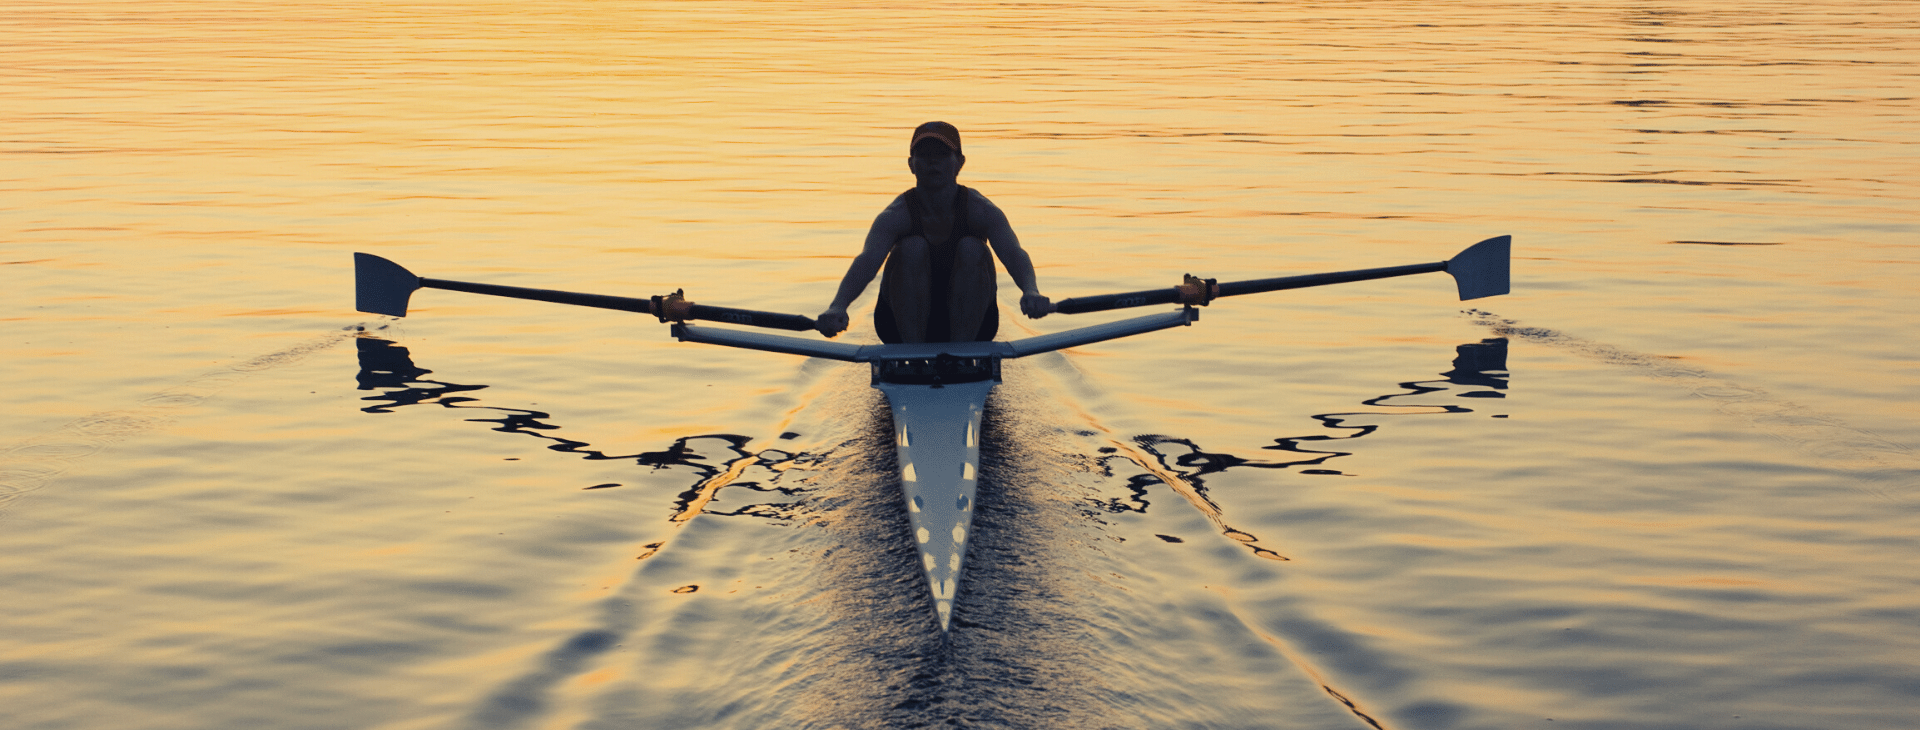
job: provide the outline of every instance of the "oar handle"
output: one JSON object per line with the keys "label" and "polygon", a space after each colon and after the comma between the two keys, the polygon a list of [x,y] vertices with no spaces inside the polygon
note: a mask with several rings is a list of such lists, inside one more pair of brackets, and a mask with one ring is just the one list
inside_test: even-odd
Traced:
{"label": "oar handle", "polygon": [[812,330],[816,326],[810,317],[735,308],[697,304],[686,300],[682,292],[648,298],[623,297],[427,278],[419,278],[419,287],[440,289],[648,314],[658,317],[662,322],[679,322],[703,320],[794,331]]}

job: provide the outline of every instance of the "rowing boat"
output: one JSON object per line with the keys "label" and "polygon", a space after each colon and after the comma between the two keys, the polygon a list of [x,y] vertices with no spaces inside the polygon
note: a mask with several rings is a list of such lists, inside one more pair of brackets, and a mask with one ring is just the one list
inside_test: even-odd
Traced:
{"label": "rowing boat", "polygon": [[413,291],[432,288],[651,314],[668,324],[677,340],[869,364],[873,386],[884,394],[890,405],[900,484],[935,614],[943,634],[950,632],[977,504],[982,419],[990,392],[1001,379],[1001,361],[1192,324],[1198,320],[1198,309],[1219,297],[1445,271],[1454,278],[1461,301],[1509,292],[1510,237],[1502,236],[1479,242],[1444,262],[1223,283],[1189,276],[1173,288],[1065,299],[1054,304],[1054,312],[1073,314],[1141,306],[1175,304],[1175,310],[1010,341],[860,345],[693,324],[694,320],[798,331],[814,329],[809,317],[691,303],[681,292],[644,299],[423,278],[378,255],[355,253],[357,310],[404,318]]}

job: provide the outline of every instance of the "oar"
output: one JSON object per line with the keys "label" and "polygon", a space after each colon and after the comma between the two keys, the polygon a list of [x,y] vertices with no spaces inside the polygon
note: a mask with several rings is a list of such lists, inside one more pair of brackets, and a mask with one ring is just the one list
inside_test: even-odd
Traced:
{"label": "oar", "polygon": [[1448,261],[1432,263],[1222,283],[1187,276],[1184,283],[1173,288],[1072,298],[1054,303],[1054,311],[1069,314],[1160,304],[1204,305],[1217,297],[1275,291],[1444,271],[1455,278],[1461,301],[1509,293],[1510,236],[1500,236],[1476,243]]}
{"label": "oar", "polygon": [[579,293],[435,279],[420,277],[391,261],[371,254],[355,253],[356,289],[356,307],[358,311],[401,317],[406,317],[410,295],[421,287],[651,314],[666,322],[703,320],[796,331],[812,330],[815,326],[811,317],[696,304],[685,299],[681,291],[648,299]]}

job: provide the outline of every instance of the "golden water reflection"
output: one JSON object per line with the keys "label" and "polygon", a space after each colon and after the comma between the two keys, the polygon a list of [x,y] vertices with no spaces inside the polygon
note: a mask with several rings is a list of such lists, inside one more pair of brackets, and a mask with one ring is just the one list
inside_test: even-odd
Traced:
{"label": "golden water reflection", "polygon": [[[878,4],[735,2],[31,2],[0,12],[10,69],[0,89],[0,378],[0,717],[23,727],[881,727],[952,720],[1010,727],[1525,727],[1553,720],[1596,727],[1897,727],[1914,714],[1911,634],[1916,363],[1914,112],[1911,2],[1596,2],[1575,7],[1479,2]],[[1514,234],[1516,293],[1462,314],[1445,283],[1420,277],[1214,303],[1195,326],[1020,364],[998,396],[997,513],[983,508],[961,642],[940,654],[916,631],[925,609],[899,584],[884,460],[864,373],[796,358],[677,345],[652,319],[434,292],[397,323],[351,312],[349,251],[386,254],[429,276],[637,296],[685,288],[693,299],[779,311],[817,312],[879,207],[906,185],[906,131],[934,117],[959,124],[969,153],[963,178],[1008,211],[1055,298],[1158,286],[1186,272],[1228,280],[1431,261],[1491,235]],[[1010,331],[1055,332],[1085,322],[1007,318]],[[1500,340],[1500,364],[1463,362]]]}

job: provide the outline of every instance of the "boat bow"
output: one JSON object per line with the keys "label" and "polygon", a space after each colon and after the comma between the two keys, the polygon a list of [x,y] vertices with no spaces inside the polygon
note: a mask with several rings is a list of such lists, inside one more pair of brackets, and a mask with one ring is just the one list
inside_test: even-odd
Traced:
{"label": "boat bow", "polygon": [[942,631],[950,630],[954,603],[970,541],[977,496],[980,439],[983,410],[995,380],[945,384],[909,384],[882,382],[875,386],[885,393],[891,406],[900,479],[910,524]]}

